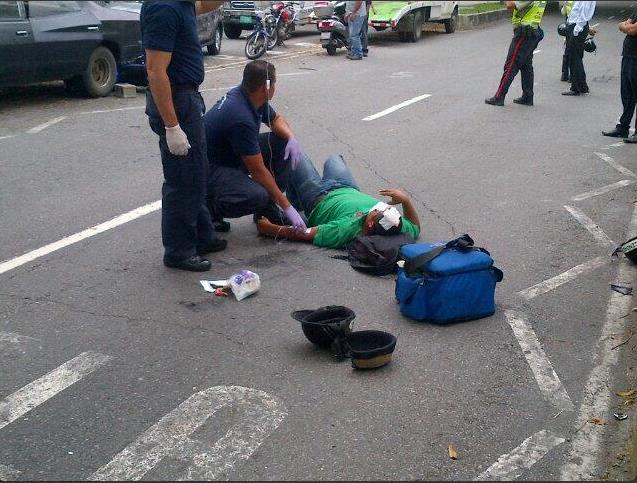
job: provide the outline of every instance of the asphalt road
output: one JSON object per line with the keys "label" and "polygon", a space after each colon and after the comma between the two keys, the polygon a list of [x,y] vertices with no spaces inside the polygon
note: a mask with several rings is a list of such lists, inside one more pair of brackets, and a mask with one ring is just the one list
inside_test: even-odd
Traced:
{"label": "asphalt road", "polygon": [[[632,333],[631,298],[611,291],[610,283],[633,286],[636,271],[623,257],[612,261],[608,254],[635,229],[636,159],[634,148],[600,136],[600,130],[613,127],[620,112],[619,72],[622,37],[615,24],[627,12],[599,7],[598,54],[585,57],[591,95],[570,99],[559,94],[569,86],[559,81],[563,40],[555,34],[559,16],[544,19],[546,35],[536,55],[536,105],[530,109],[510,103],[520,90],[517,79],[503,109],[482,103],[495,92],[511,35],[507,23],[448,36],[433,29],[417,44],[400,44],[393,33],[372,33],[369,58],[357,63],[324,55],[312,30],[289,40],[283,54],[268,55],[279,73],[274,107],[289,120],[304,149],[319,165],[330,153],[342,153],[365,192],[396,186],[411,194],[421,215],[423,241],[443,240],[467,233],[490,252],[506,277],[497,290],[498,311],[490,318],[445,327],[413,322],[399,315],[392,277],[372,278],[353,271],[330,250],[258,237],[250,217],[233,221],[227,251],[212,256],[213,269],[204,275],[163,268],[159,210],[161,171],[157,143],[143,114],[143,97],[94,99],[70,98],[58,84],[4,91],[0,101],[0,366],[0,479],[304,479],[516,479],[527,480],[625,478],[629,433],[636,415],[615,393],[636,387],[634,352]],[[399,338],[392,364],[376,371],[360,372],[309,345],[289,312],[330,304],[343,304],[356,311],[355,329],[387,329]],[[243,41],[224,40],[221,57],[206,59],[207,75],[201,90],[208,106],[241,79]],[[260,293],[241,302],[204,293],[198,281],[225,278],[241,269],[251,269],[262,277]],[[361,120],[416,97],[422,99],[369,122]],[[46,253],[26,262],[18,257],[44,247]],[[49,246],[79,232],[80,239]],[[450,443],[459,455],[455,461],[447,455]],[[613,418],[614,411],[629,414],[623,422]],[[123,214],[113,225],[99,225]],[[141,206],[147,214],[129,214]]]}

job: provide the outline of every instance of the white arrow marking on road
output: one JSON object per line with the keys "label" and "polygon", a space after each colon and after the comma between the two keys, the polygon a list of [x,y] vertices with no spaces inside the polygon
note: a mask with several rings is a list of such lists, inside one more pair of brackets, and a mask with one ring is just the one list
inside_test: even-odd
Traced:
{"label": "white arrow marking on road", "polygon": [[27,131],[27,133],[32,134],[37,133],[55,124],[60,122],[65,119],[66,119],[66,116],[60,116],[49,121],[32,128]]}
{"label": "white arrow marking on road", "polygon": [[540,460],[551,450],[565,441],[565,439],[557,436],[546,430],[542,430],[528,438],[520,445],[511,452],[502,456],[492,465],[474,480],[511,480],[515,479],[520,471],[531,468],[536,463]]}
{"label": "white arrow marking on road", "polygon": [[636,177],[635,173],[616,162],[613,158],[603,153],[594,153],[601,159],[615,169],[621,173],[625,175]]}
{"label": "white arrow marking on road", "polygon": [[398,104],[382,111],[376,114],[366,117],[361,120],[366,121],[371,121],[387,115],[396,111],[402,108],[410,105],[425,99],[432,96],[429,94],[424,94]]}
{"label": "white arrow marking on road", "polygon": [[558,409],[565,410],[573,410],[574,406],[563,385],[555,372],[551,363],[543,349],[534,331],[526,321],[522,314],[507,310],[505,315],[509,323],[540,388],[546,400]]}
{"label": "white arrow marking on road", "polygon": [[594,259],[574,267],[563,273],[518,292],[521,297],[529,301],[538,296],[549,292],[564,284],[569,282],[575,279],[582,274],[595,270],[609,263],[609,257],[605,256],[601,256]]}
{"label": "white arrow marking on road", "polygon": [[[574,481],[581,480],[599,479],[602,475],[599,465],[604,445],[603,435],[605,426],[588,423],[593,417],[602,417],[609,413],[612,393],[610,388],[614,387],[611,376],[611,368],[617,364],[620,351],[614,350],[617,343],[615,338],[623,336],[627,329],[626,323],[632,319],[625,317],[633,304],[633,298],[611,291],[606,312],[606,318],[594,352],[593,367],[583,391],[583,398],[576,424],[577,431],[572,440],[572,447],[566,464],[562,470],[561,479]],[[633,265],[624,261],[619,267],[617,274],[617,280],[634,280],[637,274]],[[637,207],[635,207],[629,227],[629,238],[637,235]]]}
{"label": "white arrow marking on road", "polygon": [[592,197],[610,192],[615,190],[635,183],[635,180],[624,180],[587,192],[583,193],[572,198],[573,201],[581,201]]}
{"label": "white arrow marking on road", "polygon": [[[89,477],[89,480],[101,481],[106,480],[140,480],[165,457],[177,459],[190,465],[180,479],[193,480],[215,480],[227,475],[238,462],[247,460],[262,443],[279,425],[288,414],[279,401],[263,391],[237,386],[216,386],[195,394],[181,404],[144,433],[135,441],[123,450],[112,460]],[[243,414],[242,420],[229,429],[225,435],[213,444],[207,444],[203,441],[192,439],[191,435],[220,409],[227,406],[240,410]]]}
{"label": "white arrow marking on road", "polygon": [[615,242],[609,238],[607,234],[582,211],[578,208],[565,205],[564,208],[585,228],[589,231],[598,242],[604,246],[613,248],[617,246]]}
{"label": "white arrow marking on road", "polygon": [[112,358],[108,356],[94,352],[85,352],[68,361],[49,373],[23,387],[0,402],[0,430],[62,391],[80,380],[85,376],[93,372]]}
{"label": "white arrow marking on road", "polygon": [[118,216],[110,220],[77,233],[10,260],[0,263],[0,274],[4,273],[60,249],[101,233],[158,210],[161,208],[161,200],[148,204]]}

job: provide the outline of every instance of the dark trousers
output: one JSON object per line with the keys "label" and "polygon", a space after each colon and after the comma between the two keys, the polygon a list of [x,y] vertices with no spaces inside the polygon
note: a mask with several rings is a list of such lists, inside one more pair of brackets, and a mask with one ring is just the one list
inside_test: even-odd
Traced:
{"label": "dark trousers", "polygon": [[569,70],[570,61],[568,53],[566,51],[563,55],[562,64],[562,78],[565,79],[570,79]]}
{"label": "dark trousers", "polygon": [[534,74],[533,67],[533,52],[536,48],[543,37],[543,32],[541,28],[535,29],[528,27],[517,27],[514,32],[514,36],[511,42],[505,63],[503,75],[495,97],[500,98],[505,97],[517,73],[521,72],[522,91],[523,91],[522,97],[526,99],[533,99],[533,93]]}
{"label": "dark trousers", "polygon": [[[637,58],[629,58],[623,57],[621,67],[621,96],[623,107],[623,112],[620,118],[618,127],[629,129],[635,110],[637,103]],[[637,129],[637,115],[635,118],[635,125]]]}
{"label": "dark trousers", "polygon": [[146,111],[151,129],[159,136],[159,145],[163,168],[164,180],[162,188],[162,241],[165,249],[164,260],[179,261],[197,254],[197,249],[210,243],[217,237],[205,202],[207,171],[207,155],[205,131],[202,115],[205,111],[204,101],[195,88],[181,88],[173,87],[173,102],[180,126],[187,136],[191,147],[186,156],[176,156],[171,154],[166,141],[164,124],[149,89],[146,98]]}
{"label": "dark trousers", "polygon": [[[265,188],[250,177],[248,171],[242,167],[232,167],[217,165],[211,163],[209,176],[207,204],[214,218],[236,218],[251,214],[261,214],[267,211],[272,202],[268,193]],[[272,133],[261,133],[259,137],[260,146],[265,165],[273,175],[279,188],[283,192],[287,190],[290,168],[290,161],[284,159],[285,146],[288,142]]]}
{"label": "dark trousers", "polygon": [[569,63],[571,90],[575,92],[581,92],[585,93],[589,91],[586,80],[586,75],[583,64],[584,48],[584,44],[589,31],[588,23],[584,28],[577,36],[573,35],[575,24],[570,24],[567,29],[566,46],[566,51],[569,58]]}

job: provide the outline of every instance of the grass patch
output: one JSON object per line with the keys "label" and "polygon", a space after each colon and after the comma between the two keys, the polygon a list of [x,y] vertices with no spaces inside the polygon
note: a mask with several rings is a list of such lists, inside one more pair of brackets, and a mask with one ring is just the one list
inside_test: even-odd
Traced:
{"label": "grass patch", "polygon": [[461,6],[459,9],[459,14],[474,14],[487,12],[500,10],[504,10],[506,7],[499,2],[486,2],[478,4],[467,6]]}

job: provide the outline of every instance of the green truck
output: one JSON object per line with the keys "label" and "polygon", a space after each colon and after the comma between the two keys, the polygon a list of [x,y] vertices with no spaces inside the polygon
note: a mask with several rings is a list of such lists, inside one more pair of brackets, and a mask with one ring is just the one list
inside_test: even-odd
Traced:
{"label": "green truck", "polygon": [[422,30],[425,22],[444,23],[446,33],[454,33],[458,24],[458,1],[377,1],[372,4],[369,14],[369,25],[379,32],[389,28],[398,32],[400,41],[405,42],[415,42],[419,40],[422,34]]}

